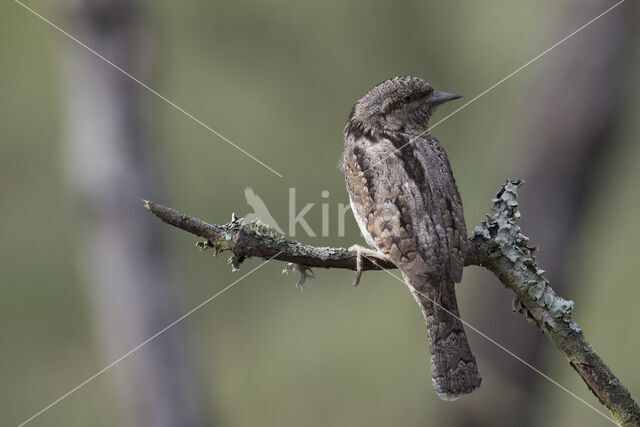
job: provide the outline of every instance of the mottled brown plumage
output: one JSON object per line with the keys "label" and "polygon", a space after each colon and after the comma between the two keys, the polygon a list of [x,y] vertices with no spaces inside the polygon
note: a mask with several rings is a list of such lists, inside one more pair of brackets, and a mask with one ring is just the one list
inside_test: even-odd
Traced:
{"label": "mottled brown plumage", "polygon": [[397,265],[425,317],[431,353],[431,369],[435,390],[442,399],[452,400],[479,387],[481,380],[475,359],[468,344],[462,323],[450,313],[459,316],[453,283],[461,280],[467,236],[461,200],[446,153],[438,141],[426,131],[428,119],[439,104],[459,96],[435,91],[422,79],[410,77],[396,77],[382,83],[371,90],[354,105],[345,129],[344,173],[353,211],[367,243],[381,252]]}

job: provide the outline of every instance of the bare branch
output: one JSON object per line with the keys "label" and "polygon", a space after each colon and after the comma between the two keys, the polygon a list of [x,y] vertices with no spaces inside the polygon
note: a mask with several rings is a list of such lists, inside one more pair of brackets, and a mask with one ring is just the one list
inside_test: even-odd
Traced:
{"label": "bare branch", "polygon": [[[479,265],[493,272],[503,285],[515,293],[514,310],[522,313],[543,332],[564,355],[589,388],[608,409],[618,423],[624,426],[640,426],[640,408],[629,392],[596,353],[571,315],[574,303],[556,295],[538,265],[534,255],[535,248],[527,246],[528,238],[522,234],[516,221],[519,216],[517,194],[521,181],[507,181],[493,201],[492,215],[488,216],[474,231],[465,259],[465,265]],[[203,249],[212,248],[217,252],[230,250],[234,255],[229,261],[235,269],[245,258],[252,257],[269,258],[281,252],[275,259],[297,264],[303,267],[339,268],[356,270],[356,253],[343,248],[313,247],[279,236],[259,221],[246,224],[234,215],[230,223],[223,225],[213,225],[153,202],[144,201],[145,207],[164,222],[206,239],[198,245]],[[394,265],[381,258],[375,264],[365,258],[363,264],[363,270],[394,269]]]}

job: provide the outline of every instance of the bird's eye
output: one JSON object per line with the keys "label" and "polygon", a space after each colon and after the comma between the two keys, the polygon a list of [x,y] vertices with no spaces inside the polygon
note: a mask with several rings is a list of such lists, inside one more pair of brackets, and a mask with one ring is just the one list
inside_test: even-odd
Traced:
{"label": "bird's eye", "polygon": [[406,103],[410,103],[413,99],[414,98],[410,95],[406,95],[403,97],[403,101]]}

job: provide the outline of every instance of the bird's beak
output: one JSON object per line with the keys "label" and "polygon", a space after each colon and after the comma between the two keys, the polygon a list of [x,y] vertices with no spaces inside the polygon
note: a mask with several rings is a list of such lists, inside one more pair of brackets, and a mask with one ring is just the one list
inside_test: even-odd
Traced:
{"label": "bird's beak", "polygon": [[437,105],[447,102],[451,100],[457,99],[463,96],[451,93],[443,92],[434,90],[426,99],[425,102],[430,104]]}

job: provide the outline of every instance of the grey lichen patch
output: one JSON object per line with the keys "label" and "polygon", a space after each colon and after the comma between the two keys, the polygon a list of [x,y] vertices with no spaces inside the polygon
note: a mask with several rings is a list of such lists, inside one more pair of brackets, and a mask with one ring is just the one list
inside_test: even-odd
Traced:
{"label": "grey lichen patch", "polygon": [[[245,225],[243,219],[232,213],[231,222],[219,226],[220,232],[217,239],[209,239],[205,241],[196,242],[196,246],[203,252],[212,248],[215,256],[225,251],[231,251],[235,254],[228,259],[228,263],[234,272],[239,270],[240,265],[249,254],[244,251],[239,251],[234,238],[243,228],[247,229],[250,227]],[[256,234],[257,230],[262,228],[258,225],[254,225],[255,228],[250,230]]]}
{"label": "grey lichen patch", "polygon": [[248,231],[253,232],[256,236],[261,237],[265,237],[271,240],[276,239],[284,237],[275,230],[271,228],[259,218],[256,218],[248,224],[245,228]]}
{"label": "grey lichen patch", "polygon": [[[273,248],[294,257],[308,257],[324,261],[328,261],[334,259],[338,256],[348,253],[347,249],[341,248],[308,246],[298,242],[287,239],[259,219],[255,219],[248,223],[234,214],[230,222],[219,226],[218,239],[212,239],[196,244],[202,250],[213,248],[216,255],[223,251],[232,251],[233,255],[228,261],[234,271],[238,270],[242,262],[247,258],[256,255],[256,248]],[[296,286],[301,287],[307,278],[314,278],[313,272],[307,266],[303,268],[300,264],[296,271],[300,271],[301,278]]]}
{"label": "grey lichen patch", "polygon": [[523,313],[526,309],[518,298],[514,298],[512,301],[512,311],[515,312]]}
{"label": "grey lichen patch", "polygon": [[570,328],[572,331],[577,332],[582,332],[582,330],[576,322],[572,319],[568,322],[569,329]]}
{"label": "grey lichen patch", "polygon": [[315,274],[312,269],[307,266],[301,264],[287,263],[284,269],[283,269],[282,273],[287,275],[290,273],[299,272],[300,276],[295,286],[302,291],[304,283],[309,279],[315,279]]}
{"label": "grey lichen patch", "polygon": [[237,217],[234,213],[230,222],[226,224],[220,226],[222,229],[230,231],[237,231],[243,228],[245,225],[243,218]]}
{"label": "grey lichen patch", "polygon": [[328,260],[334,258],[336,255],[344,253],[347,250],[343,248],[325,247],[316,247],[317,251],[316,253],[318,257],[322,260]]}
{"label": "grey lichen patch", "polygon": [[491,238],[491,236],[487,228],[483,226],[476,226],[473,231],[473,236],[478,235],[482,237],[487,240]]}
{"label": "grey lichen patch", "polygon": [[214,256],[217,256],[221,252],[234,250],[235,246],[233,238],[237,231],[241,230],[244,226],[242,218],[238,218],[235,214],[232,214],[232,219],[229,223],[219,226],[221,230],[217,239],[209,239],[205,241],[196,242],[196,246],[203,252],[209,249],[214,249]]}
{"label": "grey lichen patch", "polygon": [[227,262],[231,267],[232,271],[235,272],[239,270],[240,268],[240,264],[244,261],[245,257],[237,254],[235,254],[229,258]]}
{"label": "grey lichen patch", "polygon": [[538,306],[545,309],[548,313],[547,319],[553,327],[553,319],[562,319],[569,324],[572,330],[580,330],[570,316],[574,303],[557,296],[544,276],[544,270],[540,269],[533,253],[535,251],[527,245],[530,240],[522,232],[516,221],[520,216],[517,197],[519,188],[523,182],[519,180],[508,180],[493,200],[492,215],[487,215],[480,225],[474,229],[473,238],[481,238],[494,241],[497,248],[496,252],[489,255],[489,262],[494,262],[502,256],[512,263],[511,274],[517,277],[517,280],[511,281],[520,300],[514,307],[514,311],[523,312],[528,300],[534,301]]}
{"label": "grey lichen patch", "polygon": [[196,242],[196,247],[202,252],[204,252],[211,248],[212,246],[208,240],[204,240],[206,241],[200,241]]}

